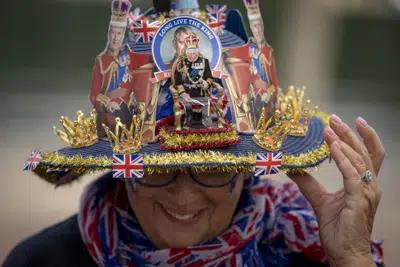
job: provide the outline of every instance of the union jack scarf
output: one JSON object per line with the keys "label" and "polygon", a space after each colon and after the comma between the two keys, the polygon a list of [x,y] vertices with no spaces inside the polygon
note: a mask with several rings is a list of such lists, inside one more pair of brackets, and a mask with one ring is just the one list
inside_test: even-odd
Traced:
{"label": "union jack scarf", "polygon": [[[214,239],[201,244],[179,249],[158,249],[148,240],[130,208],[124,183],[118,179],[112,179],[109,174],[89,184],[81,198],[80,212],[78,216],[80,229],[83,240],[91,256],[99,266],[111,267],[120,266],[186,266],[228,267],[245,266],[270,266],[283,267],[288,265],[292,257],[297,253],[302,253],[311,259],[327,263],[319,238],[316,218],[308,201],[303,197],[298,188],[294,183],[270,180],[248,179],[240,199],[230,228]],[[382,263],[382,250],[379,242],[372,242],[371,250],[377,263]]]}

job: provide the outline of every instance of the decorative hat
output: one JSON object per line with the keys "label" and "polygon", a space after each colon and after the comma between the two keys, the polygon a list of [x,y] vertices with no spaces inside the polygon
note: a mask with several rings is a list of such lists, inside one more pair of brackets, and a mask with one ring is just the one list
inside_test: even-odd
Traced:
{"label": "decorative hat", "polygon": [[112,13],[111,18],[110,24],[111,26],[120,27],[126,27],[128,22],[127,23],[127,18],[130,10],[131,8],[131,3],[127,0],[113,0],[111,8]]}
{"label": "decorative hat", "polygon": [[249,20],[255,20],[261,18],[261,14],[259,6],[259,0],[243,0],[245,5],[247,9],[248,15]]}
{"label": "decorative hat", "polygon": [[[328,124],[329,115],[319,111],[305,98],[306,88],[290,87],[284,91],[278,85],[272,48],[266,42],[263,47],[254,46],[252,39],[234,30],[244,28],[242,16],[227,14],[227,25],[232,25],[218,35],[207,23],[192,16],[169,18],[154,31],[150,42],[132,42],[127,39],[117,55],[112,56],[104,52],[97,55],[89,103],[86,109],[92,112],[85,116],[80,110],[73,121],[64,115],[60,121],[64,130],[54,129],[55,134],[66,146],[58,151],[37,150],[31,153],[25,165],[25,169],[33,171],[42,178],[57,185],[67,183],[87,173],[105,170],[113,170],[116,178],[139,178],[147,174],[168,172],[190,167],[195,171],[217,170],[223,171],[253,172],[258,176],[284,171],[302,171],[318,167],[329,155],[329,150],[323,139],[323,130]],[[196,61],[189,61],[173,39],[177,31],[185,35],[185,46],[199,48],[201,54]],[[112,4],[114,22],[129,12],[127,1],[115,0]],[[193,35],[181,30],[188,27],[192,29]]]}

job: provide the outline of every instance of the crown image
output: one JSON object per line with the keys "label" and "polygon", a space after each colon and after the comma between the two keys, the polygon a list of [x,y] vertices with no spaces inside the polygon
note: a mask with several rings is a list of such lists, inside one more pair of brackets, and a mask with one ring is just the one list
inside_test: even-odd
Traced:
{"label": "crown image", "polygon": [[85,118],[82,111],[77,111],[77,116],[74,122],[73,122],[67,118],[69,117],[61,116],[60,121],[65,131],[58,130],[54,125],[53,129],[54,133],[56,134],[65,145],[70,146],[74,148],[78,148],[87,147],[97,143],[98,139],[97,130],[96,126],[97,114],[94,108],[90,114],[90,118]]}
{"label": "crown image", "polygon": [[261,18],[261,13],[259,7],[259,0],[243,0],[247,10],[249,19],[251,20]]}
{"label": "crown image", "polygon": [[192,34],[185,39],[185,43],[186,49],[197,48],[198,48],[199,39],[196,35]]}
{"label": "crown image", "polygon": [[140,150],[142,141],[143,122],[134,115],[129,131],[126,125],[121,123],[120,118],[116,117],[115,134],[104,124],[102,124],[105,130],[113,150],[114,154],[129,154],[134,153]]}
{"label": "crown image", "polygon": [[317,105],[311,112],[308,107],[312,101],[308,100],[304,103],[303,102],[304,95],[307,87],[297,88],[296,90],[294,86],[290,86],[286,95],[282,93],[279,94],[278,100],[280,104],[280,110],[282,114],[286,119],[286,123],[289,123],[289,121],[294,121],[294,128],[290,131],[289,135],[294,136],[304,136],[307,134],[308,126],[313,116],[319,107]]}
{"label": "crown image", "polygon": [[273,116],[267,120],[265,116],[265,112],[264,108],[263,108],[253,139],[254,142],[261,147],[270,151],[278,151],[281,147],[283,142],[289,133],[289,132],[293,130],[294,125],[293,124],[293,119],[290,123],[286,123],[286,119],[281,115],[280,111],[277,110]]}
{"label": "crown image", "polygon": [[129,12],[131,8],[131,4],[130,1],[126,0],[115,0],[112,2],[111,9],[112,14],[111,17],[111,23],[113,26],[122,27],[126,27],[127,25],[127,19]]}

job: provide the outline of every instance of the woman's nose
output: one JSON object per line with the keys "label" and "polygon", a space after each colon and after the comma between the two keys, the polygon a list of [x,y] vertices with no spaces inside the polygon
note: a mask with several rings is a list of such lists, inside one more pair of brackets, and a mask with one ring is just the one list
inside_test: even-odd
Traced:
{"label": "woman's nose", "polygon": [[174,183],[173,182],[172,187],[169,188],[171,194],[174,194],[174,198],[176,202],[175,204],[184,206],[192,201],[193,201],[195,195],[198,194],[198,186],[188,173],[185,173],[181,172]]}

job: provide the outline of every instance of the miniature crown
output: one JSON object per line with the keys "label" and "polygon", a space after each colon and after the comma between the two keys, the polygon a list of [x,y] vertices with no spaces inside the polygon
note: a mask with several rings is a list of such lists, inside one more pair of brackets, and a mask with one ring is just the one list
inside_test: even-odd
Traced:
{"label": "miniature crown", "polygon": [[259,7],[259,0],[243,0],[247,10],[249,19],[252,20],[258,19],[261,18],[261,13]]}
{"label": "miniature crown", "polygon": [[116,117],[115,134],[104,124],[102,124],[105,130],[113,150],[114,154],[129,154],[134,153],[140,150],[142,141],[143,122],[134,115],[129,131],[125,125],[121,123],[120,118]]}
{"label": "miniature crown", "polygon": [[[281,116],[280,111],[277,110],[273,116],[267,120],[265,114],[265,109],[263,108],[257,127],[256,131],[253,137],[254,142],[261,147],[270,151],[278,151],[281,147],[283,142],[289,133],[293,128],[293,123],[286,123],[286,120]],[[268,127],[272,124],[272,127]]]}
{"label": "miniature crown", "polygon": [[298,87],[296,91],[294,86],[290,86],[286,95],[281,92],[278,98],[280,105],[280,110],[288,123],[293,120],[294,122],[294,128],[290,131],[289,135],[294,136],[304,136],[307,134],[308,126],[313,116],[319,107],[317,106],[311,111],[309,111],[308,107],[311,102],[312,101],[308,100],[303,104],[303,100],[306,87],[299,88]]}
{"label": "miniature crown", "polygon": [[89,118],[86,119],[82,111],[77,111],[77,116],[74,122],[70,121],[67,117],[61,115],[60,121],[65,131],[57,130],[55,126],[53,128],[54,133],[58,136],[65,145],[70,146],[74,148],[78,148],[87,147],[95,144],[98,140],[98,138],[96,126],[97,114],[95,109],[93,109]]}
{"label": "miniature crown", "polygon": [[111,20],[110,24],[113,26],[120,27],[126,27],[127,25],[127,19],[129,12],[131,8],[131,4],[130,1],[126,0],[114,0],[112,3],[111,10],[112,14],[111,16]]}
{"label": "miniature crown", "polygon": [[198,48],[199,39],[196,35],[192,34],[185,39],[185,43],[186,49],[197,48]]}

